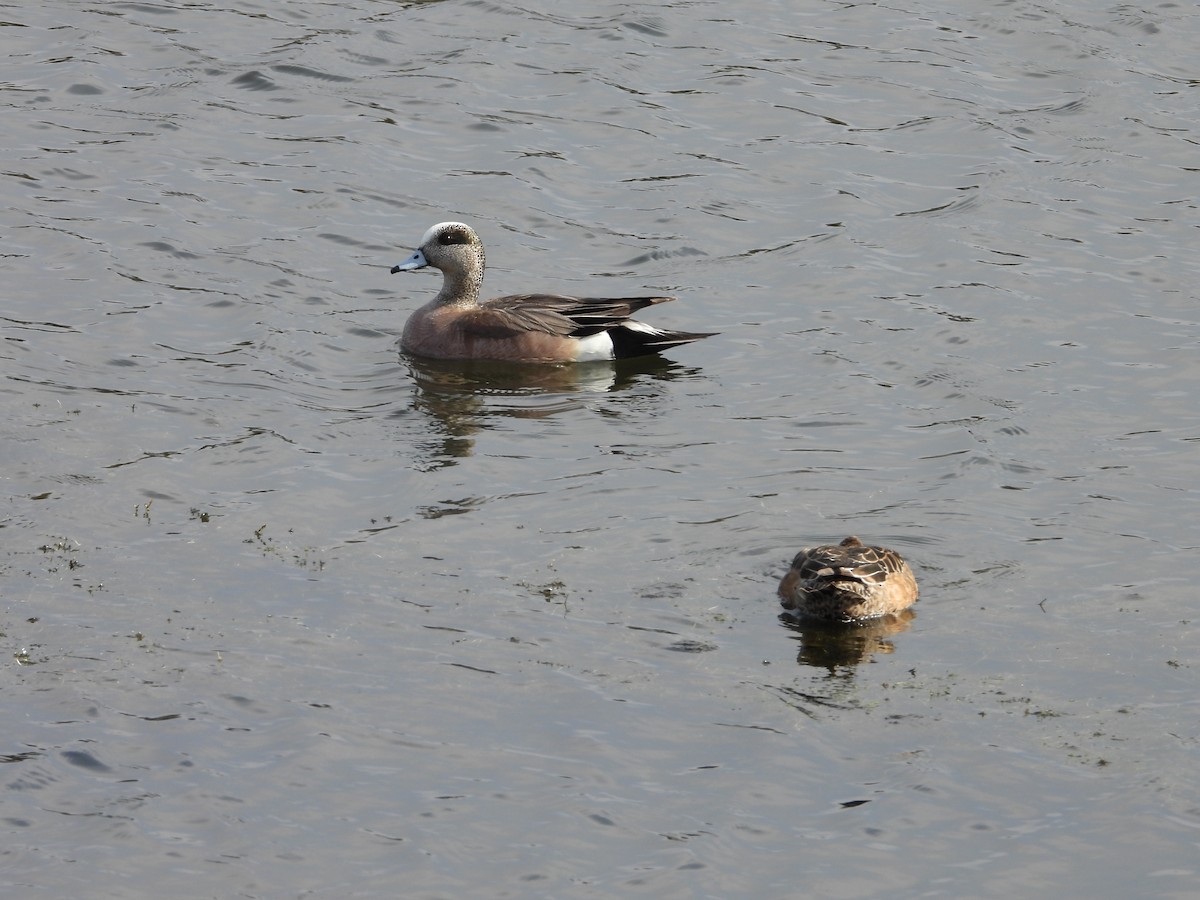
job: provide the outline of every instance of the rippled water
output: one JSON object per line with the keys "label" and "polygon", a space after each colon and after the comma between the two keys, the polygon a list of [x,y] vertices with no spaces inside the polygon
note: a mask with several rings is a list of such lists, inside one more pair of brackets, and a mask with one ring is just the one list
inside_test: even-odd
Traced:
{"label": "rippled water", "polygon": [[[47,3],[5,12],[4,306],[0,312],[3,487],[0,629],[7,655],[0,885],[28,896],[245,896],[834,897],[1191,896],[1198,890],[1197,689],[1190,565],[1197,560],[1196,13],[1190,5],[710,3],[509,6],[478,2],[322,4]],[[388,273],[434,221],[469,220],[489,247],[488,290],[678,295],[644,319],[720,335],[651,362],[531,371],[409,362],[395,348],[405,314],[437,291],[436,276]],[[923,594],[911,618],[834,632],[780,622],[773,587],[798,546],[853,534],[900,549],[915,567]]]}

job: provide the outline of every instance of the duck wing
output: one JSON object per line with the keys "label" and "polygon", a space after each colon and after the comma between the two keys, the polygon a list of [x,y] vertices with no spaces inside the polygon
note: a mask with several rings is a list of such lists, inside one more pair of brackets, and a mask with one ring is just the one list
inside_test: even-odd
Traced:
{"label": "duck wing", "polygon": [[793,564],[803,580],[848,579],[871,585],[881,584],[906,569],[906,564],[896,552],[886,548],[863,545],[857,538],[849,537],[838,545],[808,548],[800,552]]}
{"label": "duck wing", "polygon": [[463,331],[478,337],[511,338],[530,331],[565,337],[586,337],[623,324],[636,312],[646,307],[676,299],[672,297],[584,298],[547,294],[519,294],[492,299],[461,315],[459,324]]}

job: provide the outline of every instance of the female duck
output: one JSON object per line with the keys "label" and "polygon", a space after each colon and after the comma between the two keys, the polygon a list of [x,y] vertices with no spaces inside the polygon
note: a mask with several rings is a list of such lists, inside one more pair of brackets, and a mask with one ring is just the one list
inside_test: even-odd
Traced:
{"label": "female duck", "polygon": [[641,308],[675,299],[671,297],[583,298],[545,294],[526,294],[505,296],[479,303],[479,293],[486,265],[483,244],[473,229],[459,222],[445,222],[432,226],[424,235],[419,249],[403,262],[391,268],[392,273],[431,266],[443,272],[443,286],[435,298],[409,316],[401,340],[401,348],[410,354],[441,359],[480,359],[526,362],[555,363],[643,356],[712,335],[663,330],[629,318]]}
{"label": "female duck", "polygon": [[781,581],[778,591],[782,606],[800,617],[818,619],[848,621],[872,618],[901,611],[912,605],[918,597],[918,588],[911,569],[897,552],[885,548],[865,545],[856,537],[849,536],[836,545],[803,548],[793,560],[790,570]]}

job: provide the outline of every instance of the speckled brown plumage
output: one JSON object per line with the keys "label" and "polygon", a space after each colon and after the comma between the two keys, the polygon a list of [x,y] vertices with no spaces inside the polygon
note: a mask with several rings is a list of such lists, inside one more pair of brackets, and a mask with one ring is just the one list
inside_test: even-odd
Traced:
{"label": "speckled brown plumage", "polygon": [[817,619],[846,621],[876,617],[906,609],[916,601],[919,592],[912,571],[900,555],[890,549],[864,545],[857,537],[849,536],[837,544],[802,549],[794,558],[790,570],[781,581],[778,591],[782,606],[797,616]]}

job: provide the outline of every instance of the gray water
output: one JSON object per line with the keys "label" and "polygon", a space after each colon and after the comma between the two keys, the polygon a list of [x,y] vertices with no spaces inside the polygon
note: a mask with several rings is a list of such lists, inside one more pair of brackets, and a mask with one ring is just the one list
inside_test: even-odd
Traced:
{"label": "gray water", "polygon": [[[1196,637],[1198,280],[1197,11],[1193,4],[704,2],[644,3],[76,3],[52,0],[3,13],[4,99],[0,624],[4,650],[0,886],[15,897],[164,897],[1194,897],[1200,890]],[[656,362],[523,372],[411,363],[396,352],[404,317],[438,289],[435,274],[388,275],[433,222],[470,221],[489,249],[489,293],[677,294],[642,317],[661,326],[722,333]],[[922,583],[915,614],[891,625],[817,632],[781,621],[773,587],[798,547],[851,534],[901,550]]]}

